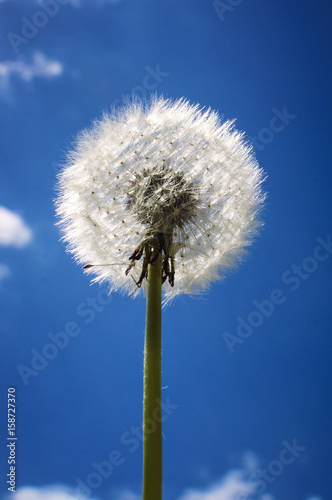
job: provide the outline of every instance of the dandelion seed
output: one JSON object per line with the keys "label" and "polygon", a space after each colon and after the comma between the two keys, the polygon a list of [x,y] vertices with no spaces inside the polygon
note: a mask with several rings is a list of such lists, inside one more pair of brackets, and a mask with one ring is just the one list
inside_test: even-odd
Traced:
{"label": "dandelion seed", "polygon": [[[155,97],[150,103],[133,102],[113,114],[107,114],[89,130],[82,133],[78,138],[76,146],[59,178],[59,195],[57,210],[65,241],[78,262],[94,275],[94,281],[101,282],[107,281],[114,290],[119,289],[132,295],[134,282],[140,287],[140,292],[146,291],[147,265],[161,253],[163,265],[163,291],[166,302],[182,293],[195,294],[207,289],[210,283],[224,277],[226,271],[238,263],[260,226],[259,213],[265,196],[261,188],[263,175],[243,134],[234,129],[234,121],[221,122],[216,112],[191,105],[184,99],[173,101]],[[129,263],[126,272],[119,266],[90,266],[95,263],[113,263],[118,261]],[[121,247],[115,245],[112,238],[116,235]]]}

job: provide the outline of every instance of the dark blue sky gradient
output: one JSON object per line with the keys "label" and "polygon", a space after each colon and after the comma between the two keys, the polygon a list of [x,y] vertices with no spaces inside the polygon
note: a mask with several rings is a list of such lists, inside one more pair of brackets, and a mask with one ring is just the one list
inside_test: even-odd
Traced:
{"label": "dark blue sky gradient", "polygon": [[[30,65],[35,51],[64,65],[62,74],[52,78],[36,77],[27,82],[13,73],[6,88],[0,87],[1,134],[0,165],[1,170],[0,205],[20,214],[35,236],[27,248],[0,247],[0,263],[11,268],[11,278],[0,282],[1,326],[0,467],[2,481],[6,468],[6,389],[16,386],[18,421],[18,486],[62,483],[74,488],[77,476],[83,480],[94,470],[91,463],[105,460],[112,450],[121,450],[126,460],[94,493],[98,499],[114,498],[114,490],[129,489],[139,493],[141,482],[141,446],[133,453],[120,442],[121,434],[141,424],[143,343],[145,304],[143,299],[125,301],[121,294],[113,293],[107,305],[100,305],[106,295],[91,283],[66,252],[55,224],[56,171],[77,132],[144,83],[146,75],[158,66],[163,75],[155,90],[171,98],[187,97],[191,102],[219,110],[227,119],[237,118],[237,128],[244,130],[256,145],[257,159],[268,175],[265,186],[269,194],[263,216],[265,225],[241,267],[199,299],[181,298],[165,309],[163,320],[163,396],[178,406],[164,423],[164,500],[177,499],[186,488],[204,488],[217,481],[229,470],[240,466],[244,451],[254,453],[262,468],[278,457],[284,440],[296,442],[307,449],[267,487],[276,500],[306,500],[312,495],[328,500],[332,487],[329,467],[331,459],[331,312],[332,248],[312,271],[295,279],[293,266],[311,266],[316,247],[332,233],[331,174],[331,4],[327,1],[244,1],[220,18],[210,0],[158,1],[81,2],[81,8],[68,3],[15,54],[6,34],[21,33],[23,16],[31,20],[40,7],[37,2],[13,0],[0,3],[0,63],[17,60]],[[50,340],[48,334],[61,332],[69,322],[76,322],[81,332],[25,386],[16,366],[31,366],[32,348],[40,353]],[[240,316],[245,322],[263,300],[269,299],[277,288],[284,301],[230,353],[225,341],[225,332],[236,335]],[[88,297],[98,300],[93,319]],[[293,116],[282,121],[272,118],[285,112]]]}

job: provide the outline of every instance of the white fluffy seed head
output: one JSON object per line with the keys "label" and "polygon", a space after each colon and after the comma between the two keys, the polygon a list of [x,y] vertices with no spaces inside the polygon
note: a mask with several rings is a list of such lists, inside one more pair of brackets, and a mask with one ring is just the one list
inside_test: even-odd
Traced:
{"label": "white fluffy seed head", "polygon": [[[244,135],[234,129],[234,121],[221,122],[216,112],[191,105],[184,99],[173,101],[155,96],[148,104],[134,100],[121,109],[105,115],[88,130],[82,132],[78,137],[75,149],[68,155],[68,162],[59,177],[59,194],[57,202],[57,212],[68,249],[80,264],[94,264],[86,272],[94,274],[94,281],[109,283],[112,289],[120,289],[131,295],[141,275],[143,258],[132,262],[129,258],[137,248],[152,237],[162,234],[165,241],[165,251],[174,258],[175,272],[175,286],[166,281],[162,287],[166,302],[179,294],[196,294],[208,288],[210,282],[223,278],[225,271],[238,263],[260,226],[259,213],[266,195],[261,190],[263,171],[258,167],[250,145],[244,140]],[[145,291],[146,285],[144,280],[138,292]],[[131,261],[132,265],[129,274],[125,272]]]}

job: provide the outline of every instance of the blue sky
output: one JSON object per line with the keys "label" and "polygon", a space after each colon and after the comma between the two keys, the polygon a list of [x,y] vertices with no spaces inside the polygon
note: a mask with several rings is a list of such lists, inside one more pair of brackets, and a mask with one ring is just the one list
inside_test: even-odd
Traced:
{"label": "blue sky", "polygon": [[[163,399],[167,418],[164,424],[164,500],[328,500],[332,486],[329,467],[331,444],[331,337],[332,227],[330,138],[331,134],[331,4],[327,1],[262,2],[257,0],[193,1],[72,0],[68,1],[1,0],[0,5],[0,100],[1,120],[0,247],[1,353],[0,440],[1,500],[7,499],[7,387],[15,387],[17,402],[17,493],[8,496],[17,500],[73,500],[78,497],[78,484],[87,484],[89,498],[99,500],[138,500],[141,487],[142,447],[138,436],[141,423],[143,342],[145,307],[144,299],[126,301],[120,294],[108,294],[90,281],[66,253],[55,220],[56,173],[76,133],[114,104],[121,104],[131,92],[148,97],[151,91],[215,108],[228,119],[237,118],[237,128],[246,131],[255,147],[258,161],[268,175],[265,186],[269,194],[264,213],[265,226],[241,267],[199,299],[176,299],[163,313]],[[107,470],[103,479],[97,469],[103,461]],[[56,347],[53,340],[61,337],[66,345]],[[111,471],[104,463],[114,461]]]}

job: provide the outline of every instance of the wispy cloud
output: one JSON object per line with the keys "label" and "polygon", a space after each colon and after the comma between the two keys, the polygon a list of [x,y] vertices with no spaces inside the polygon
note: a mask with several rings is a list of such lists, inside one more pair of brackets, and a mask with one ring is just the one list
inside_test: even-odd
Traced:
{"label": "wispy cloud", "polygon": [[82,6],[82,1],[80,0],[70,0],[69,4],[70,2],[73,6],[78,8]]}
{"label": "wispy cloud", "polygon": [[33,235],[32,231],[29,227],[24,221],[21,216],[13,212],[2,206],[0,206],[0,246],[12,246],[18,248],[22,248],[29,244],[32,239]]}
{"label": "wispy cloud", "polygon": [[[5,496],[3,500],[10,500],[8,499],[17,500],[78,500],[78,498],[71,489],[62,485],[56,485],[52,486],[49,486],[37,488],[28,486],[19,488],[15,493],[11,493]],[[97,500],[93,498],[89,498],[89,500]]]}
{"label": "wispy cloud", "polygon": [[[81,8],[87,5],[97,5],[99,6],[109,4],[114,4],[119,3],[123,0],[69,0],[68,3],[77,8]],[[0,0],[0,4],[5,2],[9,2],[11,0]]]}
{"label": "wispy cloud", "polygon": [[9,267],[3,264],[0,264],[0,282],[5,279],[9,277],[11,273]]}
{"label": "wispy cloud", "polygon": [[137,495],[129,491],[123,491],[119,493],[119,496],[117,496],[113,499],[116,500],[141,500],[141,495]]}
{"label": "wispy cloud", "polygon": [[33,53],[32,60],[30,63],[23,60],[9,60],[0,62],[0,90],[5,90],[9,87],[11,78],[15,76],[23,80],[28,82],[35,78],[52,78],[60,76],[63,71],[63,66],[61,62],[56,60],[49,59],[41,52],[37,51]]}
{"label": "wispy cloud", "polygon": [[214,484],[203,490],[191,489],[186,490],[179,500],[236,500],[240,498],[247,498],[255,493],[255,488],[243,476],[243,472],[240,470],[233,470],[228,473],[222,480]]}
{"label": "wispy cloud", "polygon": [[[218,482],[200,490],[192,488],[185,491],[181,496],[173,500],[272,500],[278,500],[271,495],[267,493],[256,495],[251,484],[245,479],[245,470],[237,470],[235,469],[230,471]],[[82,496],[77,496],[74,490],[62,485],[56,485],[54,486],[47,486],[38,488],[32,487],[21,487],[14,494],[6,495],[1,500],[83,500]],[[142,496],[126,490],[114,495],[105,497],[104,500],[140,500]],[[305,500],[324,500],[319,496],[311,496]],[[93,497],[89,497],[89,500],[100,500]]]}
{"label": "wispy cloud", "polygon": [[78,8],[82,8],[88,5],[92,5],[100,7],[109,4],[114,4],[119,3],[123,0],[71,0],[70,2],[74,7]]}

